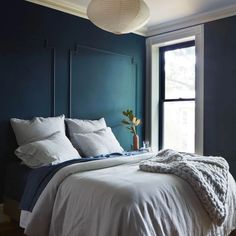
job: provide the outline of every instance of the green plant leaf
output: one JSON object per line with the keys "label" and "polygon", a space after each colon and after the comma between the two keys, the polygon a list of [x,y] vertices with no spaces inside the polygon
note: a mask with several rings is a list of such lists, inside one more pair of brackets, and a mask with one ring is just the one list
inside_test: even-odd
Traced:
{"label": "green plant leaf", "polygon": [[125,120],[122,120],[122,123],[126,125],[130,125],[129,121]]}
{"label": "green plant leaf", "polygon": [[132,122],[134,116],[131,112],[129,115],[129,120]]}
{"label": "green plant leaf", "polygon": [[134,132],[132,128],[130,127],[126,127],[130,132],[134,134]]}
{"label": "green plant leaf", "polygon": [[128,116],[128,113],[125,111],[122,112],[124,116]]}
{"label": "green plant leaf", "polygon": [[122,112],[122,114],[128,118],[128,120],[124,119],[123,118],[122,122],[124,125],[128,125],[131,126],[127,128],[129,129],[131,133],[136,134],[136,126],[137,126],[141,124],[141,119],[139,119],[134,115],[132,110],[128,109],[127,110]]}

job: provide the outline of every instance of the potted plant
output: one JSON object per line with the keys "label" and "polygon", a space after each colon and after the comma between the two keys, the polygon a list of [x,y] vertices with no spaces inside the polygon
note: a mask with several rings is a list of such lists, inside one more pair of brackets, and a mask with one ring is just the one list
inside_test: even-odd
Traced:
{"label": "potted plant", "polygon": [[133,113],[133,111],[128,109],[128,110],[122,112],[122,113],[126,118],[127,119],[123,119],[122,122],[133,135],[133,148],[134,150],[138,150],[139,148],[139,135],[138,137],[136,127],[140,125],[141,125],[141,120],[136,117]]}

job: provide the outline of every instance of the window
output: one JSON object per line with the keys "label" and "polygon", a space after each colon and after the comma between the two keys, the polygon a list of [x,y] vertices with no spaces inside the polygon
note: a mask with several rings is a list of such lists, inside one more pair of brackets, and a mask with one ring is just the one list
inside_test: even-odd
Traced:
{"label": "window", "polygon": [[195,43],[196,58],[195,79],[195,145],[195,153],[202,155],[204,147],[204,109],[204,25],[199,25],[191,27],[164,33],[163,32],[158,35],[153,36],[146,39],[146,50],[147,54],[146,71],[147,75],[146,84],[145,109],[145,140],[149,140],[152,149],[155,153],[161,148],[159,139],[161,135],[159,129],[160,120],[159,122],[160,115],[160,95],[159,93],[161,84],[160,83],[160,55],[160,48],[167,46],[185,42],[194,41]]}
{"label": "window", "polygon": [[159,148],[171,148],[179,151],[194,152],[195,150],[195,65],[196,61],[195,50],[195,45],[194,41],[186,42],[158,48],[160,49],[159,56],[160,67],[159,72],[160,83],[159,92],[160,96],[159,101],[160,101],[159,110]]}

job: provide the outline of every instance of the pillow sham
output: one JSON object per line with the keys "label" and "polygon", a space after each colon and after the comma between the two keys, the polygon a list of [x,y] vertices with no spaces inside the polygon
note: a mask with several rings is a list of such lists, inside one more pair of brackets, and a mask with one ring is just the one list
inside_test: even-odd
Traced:
{"label": "pillow sham", "polygon": [[68,127],[69,135],[73,135],[73,133],[88,133],[93,132],[106,128],[107,126],[104,118],[102,118],[98,120],[91,120],[73,119],[68,119],[70,118],[66,119],[66,123]]}
{"label": "pillow sham", "polygon": [[53,134],[57,132],[62,132],[60,133],[65,134],[64,114],[60,116],[56,117],[50,117],[46,118],[40,117],[35,117],[34,119],[30,120],[26,120],[14,118],[13,117],[10,121],[16,137],[17,142],[19,146],[27,144],[32,142],[37,141],[44,139]]}
{"label": "pillow sham", "polygon": [[81,153],[82,153],[80,147],[79,149],[78,143],[74,138],[74,134],[87,133],[95,132],[96,131],[106,128],[107,126],[104,118],[100,118],[99,120],[91,120],[73,119],[68,119],[70,118],[66,119],[65,120],[68,128],[68,132],[70,140],[75,148]]}
{"label": "pillow sham", "polygon": [[16,156],[22,160],[24,164],[32,168],[34,168],[46,165],[51,164],[51,163],[56,164],[69,160],[79,158],[81,158],[77,151],[72,145],[68,138],[62,133],[61,132],[57,132],[52,135],[46,139],[29,143],[21,146],[17,148],[15,152]]}
{"label": "pillow sham", "polygon": [[82,134],[74,133],[73,135],[73,139],[74,139],[85,156],[96,156],[118,152],[122,152],[124,151],[117,140],[110,127],[105,128],[98,131],[87,133],[80,133]]}

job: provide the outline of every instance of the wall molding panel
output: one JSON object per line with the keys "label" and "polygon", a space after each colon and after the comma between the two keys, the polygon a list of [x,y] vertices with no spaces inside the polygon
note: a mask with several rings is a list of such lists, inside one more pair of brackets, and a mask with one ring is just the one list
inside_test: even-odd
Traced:
{"label": "wall molding panel", "polygon": [[134,56],[123,54],[112,51],[99,48],[92,47],[87,45],[77,44],[76,44],[74,48],[68,50],[68,66],[69,70],[68,75],[68,113],[69,117],[73,117],[73,98],[72,100],[73,93],[72,89],[73,85],[73,64],[74,60],[73,57],[75,56],[79,56],[81,51],[82,50],[86,50],[95,52],[99,54],[105,54],[116,57],[123,57],[128,59],[130,63],[134,68],[133,69],[134,84],[135,90],[135,108],[134,112],[136,113],[138,109],[138,103],[137,105],[138,97],[138,65],[136,61]]}
{"label": "wall molding panel", "polygon": [[[38,0],[26,1],[4,1],[0,16],[1,20],[0,55],[0,76],[1,80],[0,93],[1,110],[0,117],[0,204],[2,200],[4,176],[7,162],[15,158],[14,151],[17,147],[16,138],[10,124],[10,118],[29,119],[36,117],[49,117],[63,114],[67,117],[94,119],[105,117],[108,126],[112,127],[117,138],[125,149],[130,148],[131,140],[130,135],[121,124],[122,115],[121,110],[131,108],[138,109],[140,119],[143,114],[143,90],[145,63],[145,38],[134,34],[124,35],[113,35],[98,29],[88,21],[81,18],[32,3],[40,2],[47,6],[52,3],[55,9],[59,9],[64,0]],[[140,140],[142,140],[143,130],[139,130]],[[73,11],[72,5],[67,11]]]}
{"label": "wall molding panel", "polygon": [[56,51],[55,47],[50,46],[48,40],[45,40],[44,42],[45,48],[49,49],[51,53],[51,116],[55,116],[56,114]]}

